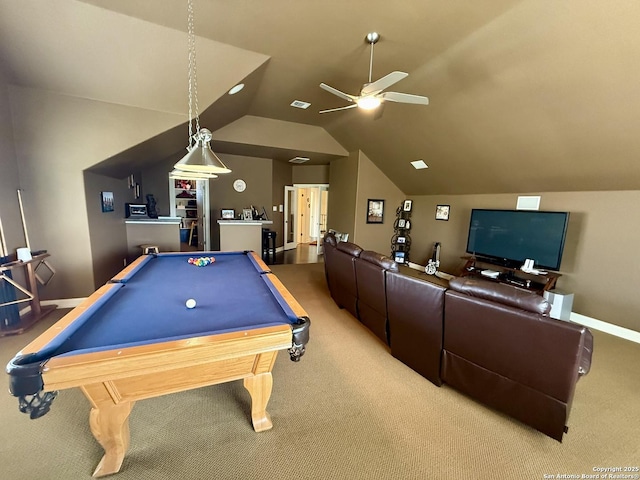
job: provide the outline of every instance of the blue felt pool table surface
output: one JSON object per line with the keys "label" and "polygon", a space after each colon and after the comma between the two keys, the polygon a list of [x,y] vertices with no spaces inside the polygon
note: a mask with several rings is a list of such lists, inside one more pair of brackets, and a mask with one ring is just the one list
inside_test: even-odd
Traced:
{"label": "blue felt pool table surface", "polygon": [[[297,323],[298,318],[274,286],[264,267],[246,252],[216,252],[196,254],[181,254],[174,253],[149,255],[125,276],[114,281],[114,287],[98,301],[94,302],[69,328],[67,335],[57,338],[40,352],[40,356],[69,355],[124,347],[266,326]],[[188,263],[189,258],[214,257],[214,262],[201,267]],[[188,299],[196,300],[196,307],[190,310],[185,304]]]}

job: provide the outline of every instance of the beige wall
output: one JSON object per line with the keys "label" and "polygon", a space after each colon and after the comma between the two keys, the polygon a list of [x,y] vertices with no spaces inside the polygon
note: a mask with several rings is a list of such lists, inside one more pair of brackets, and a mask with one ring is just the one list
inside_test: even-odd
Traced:
{"label": "beige wall", "polygon": [[[9,248],[13,250],[24,243],[16,196],[17,187],[22,189],[32,249],[47,249],[52,255],[50,261],[58,272],[51,283],[41,291],[43,299],[68,298],[86,296],[107,276],[110,269],[120,267],[120,252],[112,244],[119,233],[109,228],[108,216],[95,213],[100,203],[91,199],[104,187],[120,192],[122,183],[97,176],[85,188],[83,170],[179,123],[181,116],[9,86],[0,77],[0,210]],[[570,192],[542,193],[541,209],[570,211],[571,219],[559,288],[575,293],[574,311],[640,332],[640,298],[636,293],[640,272],[636,252],[640,239],[640,191],[617,192]],[[347,232],[365,248],[388,253],[392,227],[389,221],[394,208],[404,197],[391,182],[382,177],[370,161],[357,152],[332,162],[330,167],[329,228]],[[515,208],[516,194],[496,195],[426,196],[414,197],[411,259],[424,264],[435,240],[442,242],[442,270],[456,272],[465,249],[470,208]],[[272,160],[224,157],[235,173],[211,182],[212,213],[229,202],[234,209],[249,205],[270,207],[276,198]],[[368,198],[385,198],[385,224],[367,226],[364,211]],[[246,196],[234,198],[230,183],[240,176],[244,177],[248,185]],[[435,205],[439,203],[452,205],[449,222],[434,221]]]}
{"label": "beige wall", "polygon": [[326,184],[330,183],[330,170],[329,165],[312,165],[306,166],[294,165],[292,168],[292,180],[293,184]]}
{"label": "beige wall", "polygon": [[[84,187],[88,220],[91,255],[94,260],[92,265],[94,282],[94,289],[104,284],[123,268],[125,259],[132,260],[127,251],[127,234],[124,222],[124,203],[128,201],[129,190],[126,181],[87,172],[84,172]],[[114,196],[114,212],[102,212],[101,195],[103,191],[113,192]]]}
{"label": "beige wall", "polygon": [[93,249],[101,250],[102,246],[92,246],[89,234],[88,207],[84,186],[83,170],[182,122],[183,116],[67,96],[36,90],[9,86],[19,178],[24,191],[23,195],[32,249],[47,249],[51,255],[50,263],[56,268],[57,274],[49,285],[41,291],[43,299],[85,297],[94,291]]}
{"label": "beige wall", "polygon": [[17,190],[20,186],[14,141],[14,135],[8,91],[8,87],[3,76],[2,69],[0,69],[0,187],[0,215],[7,244],[6,247],[11,253],[15,253],[15,248],[26,246],[21,225],[17,195]]}
{"label": "beige wall", "polygon": [[[209,191],[211,211],[212,248],[215,250],[219,249],[219,228],[217,222],[220,217],[221,208],[232,208],[236,210],[236,215],[252,205],[261,212],[263,206],[269,211],[272,201],[272,159],[219,154],[222,161],[231,169],[232,173],[221,175],[216,179],[210,181]],[[246,183],[246,190],[240,193],[233,190],[233,182],[237,179],[243,179]]]}
{"label": "beige wall", "polygon": [[284,212],[280,210],[280,206],[284,206],[285,197],[284,192],[284,186],[293,184],[292,176],[294,168],[292,168],[290,164],[282,162],[274,161],[273,166],[272,191],[272,207],[276,205],[277,211],[268,210],[268,215],[274,224],[269,228],[277,233],[276,240],[276,246],[279,247],[283,246],[285,237],[284,230]]}
{"label": "beige wall", "polygon": [[353,239],[355,231],[356,190],[358,171],[358,162],[359,152],[354,152],[347,157],[340,159],[331,161],[330,166],[330,181],[327,217],[328,221],[327,228],[350,234],[350,240]]}
{"label": "beige wall", "polygon": [[[634,330],[640,331],[640,298],[637,293],[640,282],[640,262],[635,254],[640,241],[640,191],[622,191],[617,192],[569,192],[541,193],[540,210],[570,211],[570,220],[561,269],[562,276],[558,281],[558,289],[574,293],[574,312]],[[430,256],[434,241],[442,242],[441,259],[441,270],[456,274],[464,261],[460,259],[465,253],[469,219],[472,208],[516,209],[517,194],[493,195],[427,196],[414,197],[412,223],[412,260],[423,265]],[[435,221],[435,208],[437,204],[451,204],[450,221]]]}
{"label": "beige wall", "polygon": [[[390,256],[391,250],[391,239],[393,235],[393,227],[396,209],[405,198],[401,190],[386,177],[382,172],[364,153],[360,152],[358,162],[357,192],[356,197],[354,241],[364,249],[373,250]],[[368,199],[381,199],[385,201],[382,224],[366,224]]]}

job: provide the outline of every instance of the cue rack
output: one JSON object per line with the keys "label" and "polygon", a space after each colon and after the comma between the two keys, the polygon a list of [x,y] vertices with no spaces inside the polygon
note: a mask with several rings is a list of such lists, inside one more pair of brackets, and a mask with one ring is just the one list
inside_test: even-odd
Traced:
{"label": "cue rack", "polygon": [[[4,262],[0,264],[0,319],[0,336],[22,333],[46,315],[56,309],[57,305],[50,305],[43,307],[40,302],[38,290],[38,282],[45,287],[55,275],[55,269],[45,260],[50,256],[46,250],[31,252],[22,199],[21,190],[17,191],[23,230],[25,238],[26,246],[31,254],[31,260],[20,260],[8,261],[10,257],[1,219],[0,220],[0,261]],[[17,268],[24,268],[28,288],[22,287],[12,277],[12,271]],[[30,306],[30,311],[21,316],[17,308],[18,304],[29,302]],[[42,269],[46,269],[47,273],[43,279]]]}

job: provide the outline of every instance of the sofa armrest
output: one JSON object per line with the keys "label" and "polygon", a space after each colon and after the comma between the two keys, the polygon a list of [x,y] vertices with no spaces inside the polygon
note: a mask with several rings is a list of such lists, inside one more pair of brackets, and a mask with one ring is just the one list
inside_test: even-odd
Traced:
{"label": "sofa armrest", "polygon": [[583,336],[584,340],[582,350],[582,354],[580,360],[580,364],[578,370],[579,375],[583,376],[589,373],[591,365],[593,348],[593,336],[591,332],[585,326],[583,329]]}

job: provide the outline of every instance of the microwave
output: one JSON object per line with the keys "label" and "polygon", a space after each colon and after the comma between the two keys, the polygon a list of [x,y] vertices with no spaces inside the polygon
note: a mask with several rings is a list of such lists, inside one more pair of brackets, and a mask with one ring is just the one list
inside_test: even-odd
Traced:
{"label": "microwave", "polygon": [[139,204],[125,203],[125,214],[126,218],[133,217],[147,217],[147,206],[144,204]]}

